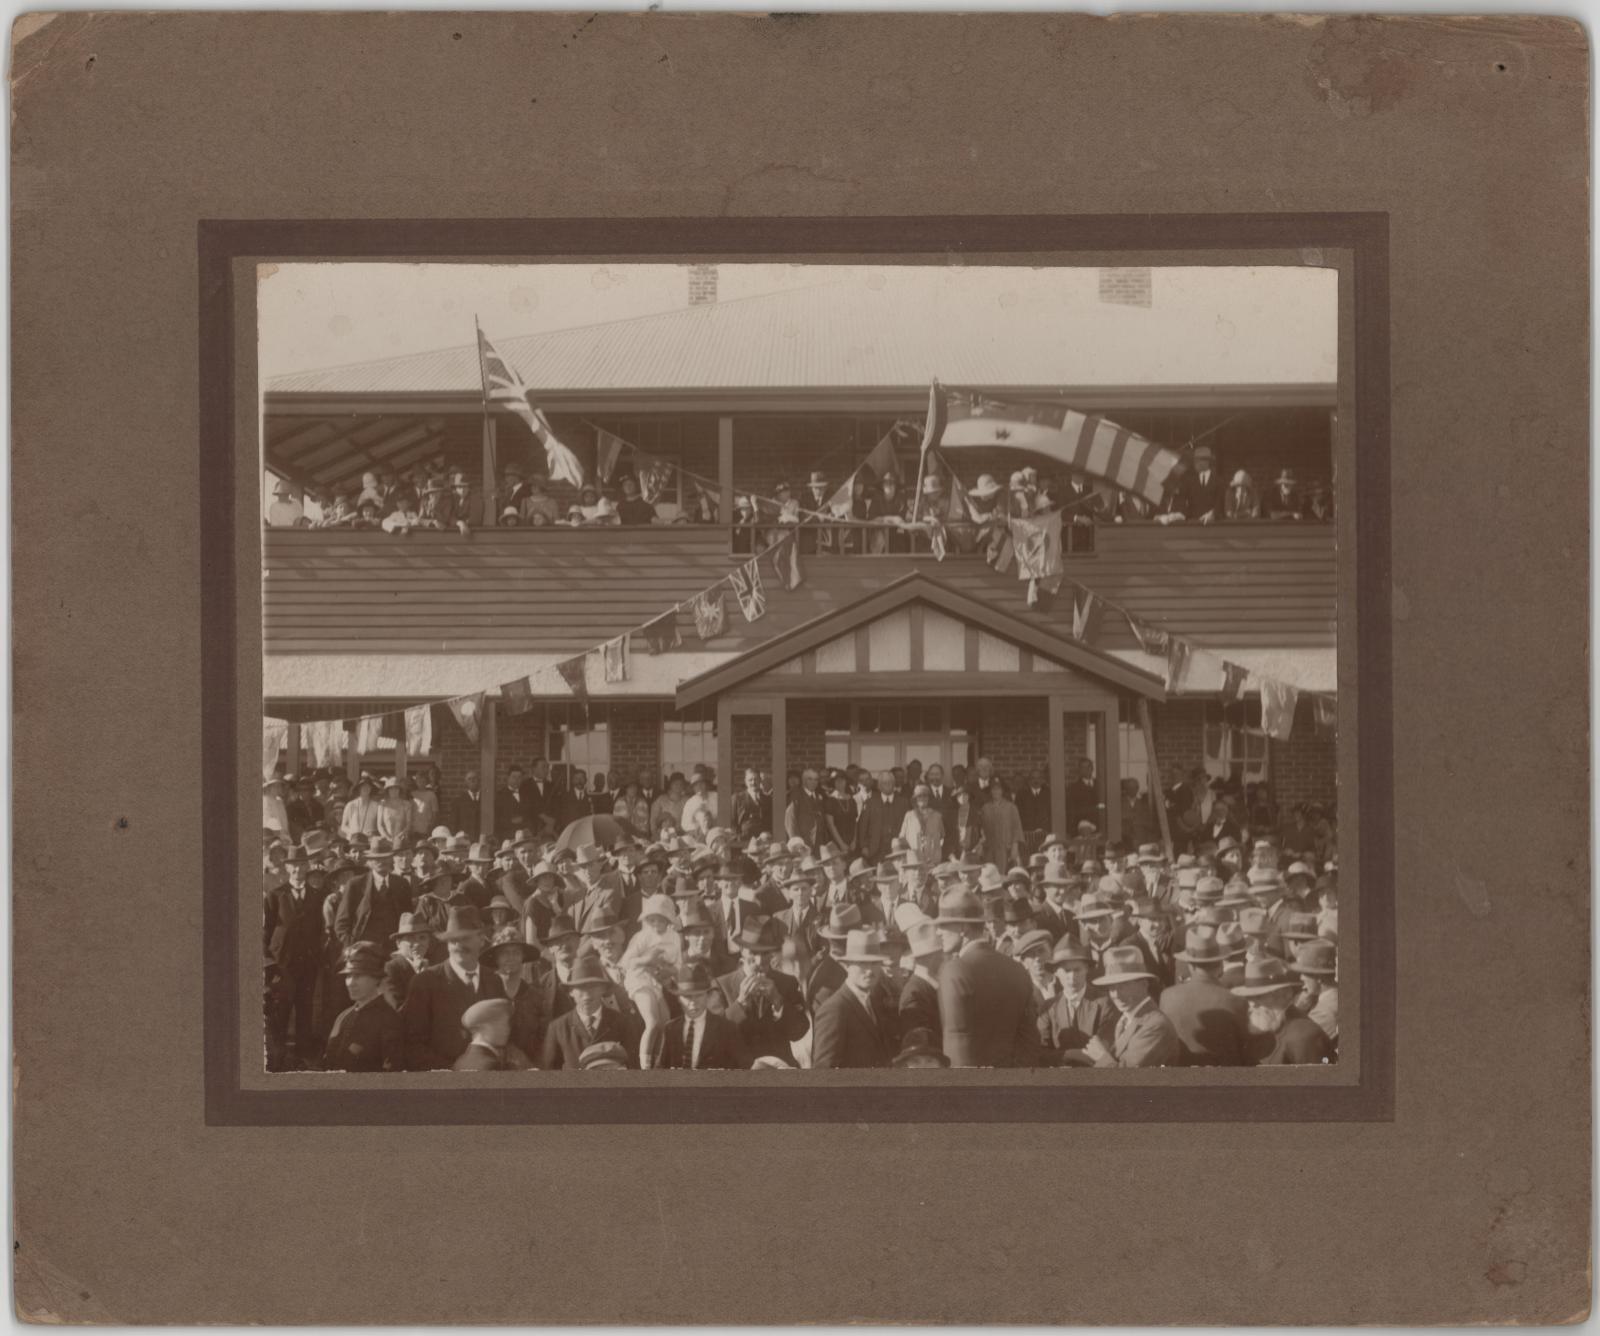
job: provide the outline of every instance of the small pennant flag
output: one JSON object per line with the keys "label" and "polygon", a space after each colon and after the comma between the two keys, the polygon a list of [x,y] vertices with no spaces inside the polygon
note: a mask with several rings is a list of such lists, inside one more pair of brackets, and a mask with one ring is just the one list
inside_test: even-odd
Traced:
{"label": "small pennant flag", "polygon": [[270,778],[275,774],[281,751],[287,747],[288,735],[288,722],[283,720],[267,718],[264,721],[263,746],[263,773],[265,778]]}
{"label": "small pennant flag", "polygon": [[787,591],[799,587],[803,580],[799,559],[797,538],[792,532],[781,537],[772,550],[772,563],[779,587]]}
{"label": "small pennant flag", "polygon": [[1317,732],[1325,736],[1333,734],[1336,730],[1336,701],[1331,697],[1318,695],[1313,697],[1314,713],[1314,720]]}
{"label": "small pennant flag", "polygon": [[450,699],[446,704],[459,727],[469,740],[476,743],[479,739],[479,721],[482,715],[484,692],[479,692]]}
{"label": "small pennant flag", "polygon": [[730,578],[743,615],[747,622],[754,622],[766,613],[766,597],[759,571],[759,564],[757,558],[752,558],[730,574]]}
{"label": "small pennant flag", "polygon": [[549,476],[554,480],[564,481],[580,488],[584,481],[582,466],[570,448],[559,440],[542,412],[533,404],[530,391],[516,371],[495,348],[480,328],[477,332],[481,379],[485,404],[490,409],[502,409],[513,412],[526,423],[545,451]]}
{"label": "small pennant flag", "polygon": [[1151,625],[1130,612],[1125,614],[1131,630],[1145,653],[1157,656],[1166,656],[1169,637],[1167,632]]}
{"label": "small pennant flag", "polygon": [[1008,530],[998,529],[991,534],[985,555],[986,562],[999,573],[1004,574],[1008,572],[1014,560],[1014,543]]}
{"label": "small pennant flag", "polygon": [[408,755],[415,756],[427,755],[432,751],[432,736],[433,730],[432,707],[429,703],[408,708],[404,713],[404,723],[407,749]]}
{"label": "small pennant flag", "polygon": [[1166,690],[1170,693],[1178,689],[1187,671],[1191,655],[1191,647],[1188,642],[1176,636],[1168,636]]}
{"label": "small pennant flag", "polygon": [[634,449],[634,467],[640,486],[641,495],[646,502],[653,504],[659,500],[671,483],[673,467],[669,462]]}
{"label": "small pennant flag", "polygon": [[586,665],[587,654],[581,654],[559,662],[556,666],[560,675],[568,687],[578,698],[587,700]]}
{"label": "small pennant flag", "polygon": [[1042,517],[1014,518],[1009,523],[1013,540],[1019,579],[1039,580],[1060,576],[1062,569],[1061,515],[1057,512]]}
{"label": "small pennant flag", "polygon": [[361,754],[366,755],[378,752],[382,746],[383,715],[361,717],[357,722],[357,749]]}
{"label": "small pennant flag", "polygon": [[717,589],[697,596],[692,600],[691,606],[697,636],[704,642],[721,636],[725,629],[725,610],[721,590]]}
{"label": "small pennant flag", "polygon": [[630,674],[630,647],[631,633],[626,633],[605,643],[602,650],[604,670],[604,680],[608,683],[617,683],[629,680]]}
{"label": "small pennant flag", "polygon": [[943,522],[939,517],[935,516],[928,523],[928,528],[931,551],[938,561],[943,561],[947,554],[947,535]]}
{"label": "small pennant flag", "polygon": [[1083,642],[1091,642],[1097,639],[1105,602],[1098,594],[1080,586],[1075,591],[1072,625],[1072,635],[1074,639]]}
{"label": "small pennant flag", "polygon": [[532,707],[532,685],[529,675],[500,685],[499,692],[503,708],[508,715],[520,715]]}
{"label": "small pennant flag", "polygon": [[1262,678],[1260,686],[1263,731],[1278,741],[1287,741],[1291,737],[1295,709],[1298,697],[1297,689],[1273,678]]}
{"label": "small pennant flag", "polygon": [[380,730],[380,736],[384,741],[397,743],[407,741],[404,711],[397,711],[383,715]]}
{"label": "small pennant flag", "polygon": [[886,473],[893,473],[897,480],[902,480],[894,445],[895,431],[892,430],[879,441],[860,466],[851,473],[830,497],[824,508],[831,513],[842,516],[849,516],[854,495],[854,484],[864,469],[871,469],[875,479],[880,479]]}
{"label": "small pennant flag", "polygon": [[1223,704],[1232,704],[1240,698],[1247,675],[1247,670],[1241,665],[1224,660],[1222,668],[1223,678],[1221,689],[1221,699]]}
{"label": "small pennant flag", "polygon": [[318,769],[337,765],[344,743],[344,734],[342,724],[336,720],[321,720],[302,725],[302,743],[310,751],[313,766]]}
{"label": "small pennant flag", "polygon": [[607,484],[611,481],[625,445],[624,441],[612,433],[600,428],[597,434],[597,471],[600,479]]}
{"label": "small pennant flag", "polygon": [[647,624],[641,630],[651,653],[658,654],[663,653],[680,645],[681,641],[677,620],[678,608],[675,607]]}

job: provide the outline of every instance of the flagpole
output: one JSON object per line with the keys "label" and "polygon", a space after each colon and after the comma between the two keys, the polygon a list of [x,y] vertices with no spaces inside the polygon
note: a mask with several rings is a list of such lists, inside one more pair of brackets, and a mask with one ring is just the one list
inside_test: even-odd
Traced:
{"label": "flagpole", "polygon": [[495,461],[496,446],[494,425],[490,411],[486,385],[483,374],[483,349],[481,325],[475,313],[474,318],[476,351],[480,368],[480,391],[483,414],[482,433],[482,479],[483,501],[481,522],[484,528],[494,527],[499,517],[495,514]]}

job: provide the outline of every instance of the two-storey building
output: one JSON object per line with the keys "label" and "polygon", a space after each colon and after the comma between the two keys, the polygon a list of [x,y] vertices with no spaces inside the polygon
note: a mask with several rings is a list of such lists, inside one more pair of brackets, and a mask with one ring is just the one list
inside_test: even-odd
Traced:
{"label": "two-storey building", "polygon": [[[683,644],[655,655],[635,633],[629,680],[609,683],[591,655],[585,703],[576,699],[553,665],[649,621],[729,573],[738,563],[731,497],[804,482],[813,469],[841,482],[899,419],[921,423],[930,380],[1093,411],[1173,448],[1204,438],[1226,475],[1243,468],[1264,488],[1286,466],[1303,479],[1330,479],[1336,381],[1334,317],[1275,321],[1237,269],[1172,309],[1146,271],[1084,271],[1082,299],[1056,308],[983,311],[950,323],[908,322],[889,293],[841,283],[718,303],[714,271],[698,270],[690,305],[654,316],[497,341],[557,430],[592,471],[602,430],[674,465],[674,481],[657,506],[663,522],[688,511],[697,477],[716,493],[716,522],[592,528],[476,528],[469,535],[268,528],[264,536],[265,714],[289,721],[288,762],[296,766],[304,721],[361,716],[484,689],[490,693],[477,743],[436,709],[429,752],[449,793],[474,769],[490,796],[510,765],[540,756],[591,772],[664,774],[714,764],[725,796],[748,764],[783,774],[802,765],[969,764],[985,754],[1007,775],[1046,772],[1061,823],[1065,780],[1091,757],[1114,836],[1124,778],[1148,792],[1173,765],[1269,783],[1280,805],[1334,794],[1334,739],[1315,728],[1305,699],[1287,742],[1261,736],[1256,694],[1224,706],[1219,673],[1202,659],[1176,693],[1114,610],[1087,642],[1074,639],[1067,599],[1027,606],[1025,583],[967,553],[805,554],[798,589],[767,582],[767,614],[747,624],[730,596],[725,634],[702,644],[682,611]],[[1335,532],[1329,523],[1260,522],[1210,525],[1100,524],[1066,556],[1066,578],[1232,661],[1320,694],[1335,690]],[[295,486],[335,487],[374,469],[433,461],[464,469],[480,488],[486,471],[539,460],[527,428],[511,414],[486,418],[471,334],[442,351],[280,377],[264,387],[265,468]],[[1001,450],[951,459],[967,483],[1035,461]],[[352,773],[414,766],[401,745],[362,756],[351,731],[345,761]],[[497,684],[533,675],[534,706],[513,715],[497,706]],[[908,434],[901,463],[916,473],[916,438]],[[1164,774],[1149,774],[1152,743]]]}

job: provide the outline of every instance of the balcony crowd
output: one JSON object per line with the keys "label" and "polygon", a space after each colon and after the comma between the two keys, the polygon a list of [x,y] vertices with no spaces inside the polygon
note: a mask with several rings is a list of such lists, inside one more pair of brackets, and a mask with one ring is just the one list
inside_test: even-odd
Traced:
{"label": "balcony crowd", "polygon": [[706,766],[685,775],[559,776],[541,759],[514,769],[488,803],[470,773],[460,791],[442,796],[429,767],[406,779],[317,772],[268,780],[264,794],[264,1012],[268,1069],[423,1070],[1037,1066],[1155,1067],[1320,1064],[1336,1060],[1338,1041],[1337,827],[1332,803],[1278,812],[1267,787],[1174,772],[1159,795],[1171,844],[1152,835],[1161,818],[1133,787],[1122,794],[1124,841],[1106,841],[1104,798],[1085,760],[1066,794],[1067,831],[1048,830],[1054,808],[1041,773],[1003,777],[990,763],[884,771],[802,769],[788,776],[781,828],[773,830],[771,776],[751,768],[728,800]]}
{"label": "balcony crowd", "polygon": [[[1034,467],[1015,471],[1004,485],[986,472],[969,489],[937,467],[909,487],[891,470],[878,475],[867,465],[852,475],[848,502],[835,500],[845,480],[812,470],[803,488],[778,480],[770,498],[737,489],[732,522],[746,545],[760,546],[784,524],[805,528],[808,544],[839,552],[912,550],[906,527],[937,515],[960,537],[1014,516],[1040,516],[1059,511],[1071,525],[1154,523],[1232,523],[1265,520],[1323,523],[1333,521],[1332,492],[1324,479],[1302,479],[1293,467],[1282,468],[1270,484],[1260,485],[1245,469],[1222,470],[1210,446],[1195,449],[1192,469],[1164,506],[1077,473],[1040,474]],[[270,527],[376,530],[399,534],[415,531],[457,531],[464,534],[481,525],[480,491],[463,470],[422,464],[398,474],[386,468],[371,469],[358,484],[302,489],[280,480],[266,518]],[[680,499],[663,500],[661,479],[648,470],[623,472],[611,484],[579,488],[553,484],[532,470],[507,468],[500,477],[492,510],[501,527],[578,527],[721,523],[715,487],[684,475]],[[953,511],[951,488],[963,488]]]}

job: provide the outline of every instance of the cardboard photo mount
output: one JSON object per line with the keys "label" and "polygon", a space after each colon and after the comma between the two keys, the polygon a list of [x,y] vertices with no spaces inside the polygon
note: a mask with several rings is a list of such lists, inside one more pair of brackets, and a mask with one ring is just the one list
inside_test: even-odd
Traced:
{"label": "cardboard photo mount", "polygon": [[[16,717],[15,1071],[18,1313],[32,1320],[121,1322],[782,1321],[1359,1322],[1575,1321],[1588,1299],[1587,696],[1580,654],[1526,652],[1541,632],[1565,647],[1583,624],[1588,346],[1583,33],[1562,21],[1004,17],[576,18],[563,15],[110,15],[59,15],[16,36],[14,198]],[[257,265],[306,258],[1319,264],[1340,270],[1339,561],[1341,864],[1354,876],[1355,1033],[1338,1070],[1062,1083],[1061,1073],[962,1073],[933,1087],[845,1073],[643,1086],[637,1078],[467,1089],[421,1075],[389,1082],[267,1081],[252,1046],[250,803],[261,662],[253,280]],[[1008,90],[1020,81],[1043,124],[1071,128],[1072,179],[1023,178]],[[527,129],[538,117],[541,176],[458,151],[488,124]],[[691,1221],[764,1242],[758,1284],[734,1283]],[[600,1247],[620,1255],[614,1285],[514,1285]],[[870,120],[869,138],[805,143],[783,111],[827,87],[822,130]],[[874,1202],[888,1257],[833,1243],[853,1200]],[[427,1199],[429,1261],[364,1246],[411,1217]],[[777,69],[811,76],[756,117],[725,114]],[[980,104],[957,76],[996,58],[1009,73]],[[648,105],[691,117],[696,134],[664,141]],[[299,137],[339,108],[353,140]],[[930,147],[943,134],[973,150],[959,160]],[[1505,765],[1506,785],[1465,782]]]}

